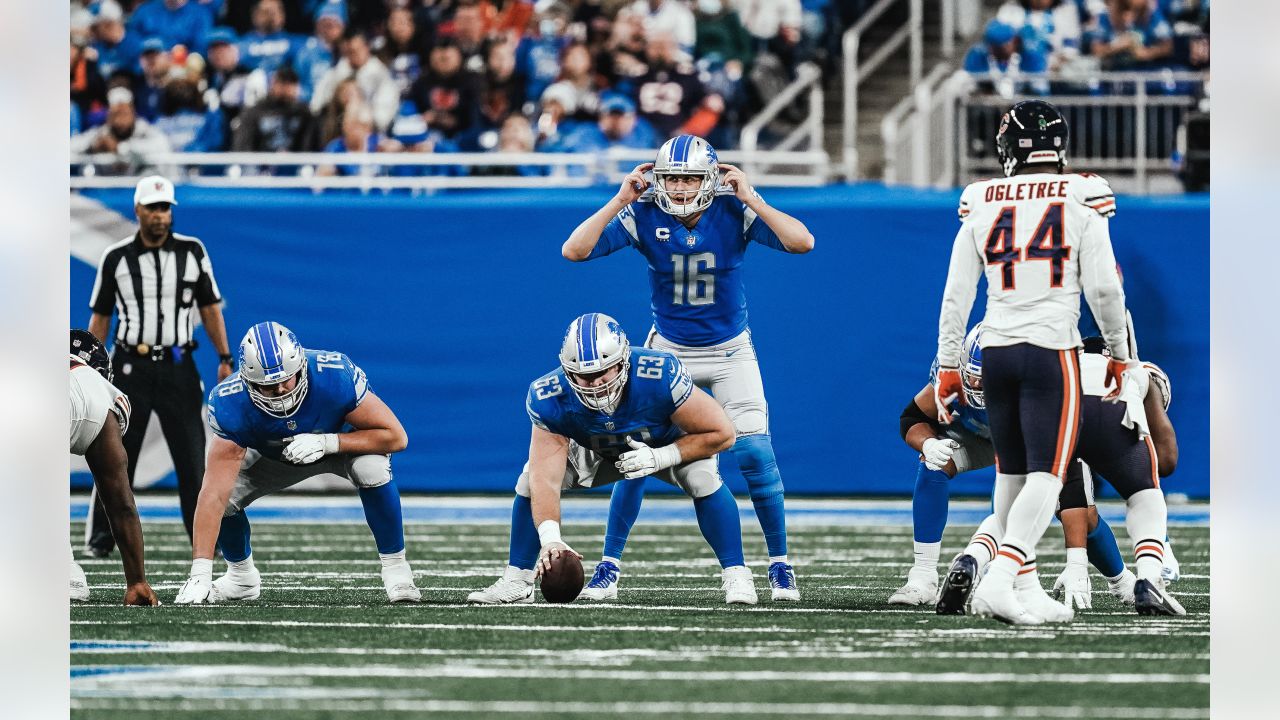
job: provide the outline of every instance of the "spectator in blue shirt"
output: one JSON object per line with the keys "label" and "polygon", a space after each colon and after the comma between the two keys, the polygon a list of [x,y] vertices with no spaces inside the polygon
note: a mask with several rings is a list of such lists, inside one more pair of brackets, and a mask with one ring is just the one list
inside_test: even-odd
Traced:
{"label": "spectator in blue shirt", "polygon": [[150,0],[137,8],[129,21],[129,30],[139,37],[157,37],[163,42],[166,50],[178,44],[186,46],[188,50],[205,53],[205,38],[212,25],[212,11],[210,5],[189,0]]}
{"label": "spectator in blue shirt", "polygon": [[560,58],[562,49],[568,44],[568,39],[558,34],[558,20],[547,18],[538,23],[539,30],[537,34],[527,36],[520,40],[516,50],[517,60],[517,72],[528,81],[524,95],[528,98],[540,98],[545,89],[557,79],[560,73]]}
{"label": "spectator in blue shirt", "polygon": [[191,80],[177,79],[167,83],[164,89],[160,116],[152,124],[164,135],[175,152],[218,152],[226,149],[224,124],[219,109],[206,109],[202,101],[198,87]]}
{"label": "spectator in blue shirt", "polygon": [[[610,92],[604,96],[601,102],[599,118],[596,123],[579,125],[571,132],[561,137],[560,142],[543,149],[558,152],[591,152],[615,148],[650,149],[660,144],[660,140],[652,125],[638,116],[635,103],[627,96]],[[623,170],[629,170],[635,163],[629,163]]]}
{"label": "spectator in blue shirt", "polygon": [[259,69],[268,74],[272,73],[281,65],[290,61],[296,46],[301,44],[297,36],[284,32],[286,17],[284,7],[280,0],[259,0],[252,13],[252,30],[241,37],[241,62],[251,69]]}
{"label": "spectator in blue shirt", "polygon": [[152,123],[159,117],[165,85],[168,81],[172,63],[172,57],[160,38],[150,38],[143,42],[140,62],[142,73],[133,86],[134,102],[137,114]]}
{"label": "spectator in blue shirt", "polygon": [[983,42],[970,48],[964,59],[964,69],[971,74],[989,76],[979,81],[979,87],[1004,97],[1010,97],[1025,91],[1028,87],[1036,94],[1048,94],[1048,82],[1042,79],[1027,78],[1028,75],[1041,75],[1048,70],[1047,57],[1034,49],[1019,47],[1018,29],[998,19],[992,19],[985,28]]}
{"label": "spectator in blue shirt", "polygon": [[320,5],[316,12],[314,35],[308,38],[298,46],[294,56],[293,64],[301,80],[301,99],[308,104],[316,88],[324,77],[334,66],[340,42],[345,32],[347,23],[346,5],[339,0],[330,0]]}
{"label": "spectator in blue shirt", "polygon": [[105,79],[120,73],[137,77],[141,71],[139,62],[141,51],[141,43],[136,35],[128,32],[123,22],[123,12],[119,4],[113,0],[104,0],[98,5],[92,28],[94,40],[92,46],[97,53],[99,71]]}
{"label": "spectator in blue shirt", "polygon": [[[392,123],[390,134],[395,143],[387,149],[403,153],[447,153],[458,152],[458,146],[438,132],[429,128],[424,118],[419,114],[411,101],[404,101],[400,113]],[[466,174],[466,169],[457,165],[439,166],[416,166],[396,165],[389,168],[389,175],[401,177],[449,176],[461,176]]]}
{"label": "spectator in blue shirt", "polygon": [[1150,6],[1146,0],[1108,0],[1106,11],[1098,15],[1096,27],[1090,36],[1090,52],[1099,59],[1104,70],[1145,70],[1162,68],[1173,53],[1173,28],[1158,10]]}
{"label": "spectator in blue shirt", "polygon": [[[338,154],[379,152],[382,147],[382,138],[375,132],[372,112],[366,103],[348,106],[344,113],[343,118],[341,135],[331,141],[324,147],[323,152]],[[316,175],[327,176],[337,175],[341,176],[378,175],[381,170],[380,166],[348,164],[323,165],[316,170]]]}

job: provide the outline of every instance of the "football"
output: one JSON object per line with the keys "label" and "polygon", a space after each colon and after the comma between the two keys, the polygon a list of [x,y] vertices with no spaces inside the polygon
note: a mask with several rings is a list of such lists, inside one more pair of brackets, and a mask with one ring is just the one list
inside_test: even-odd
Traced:
{"label": "football", "polygon": [[541,590],[543,597],[547,602],[560,604],[573,602],[579,595],[584,585],[585,578],[584,571],[580,558],[570,552],[562,552],[556,559],[552,560],[550,569],[543,572],[541,576]]}

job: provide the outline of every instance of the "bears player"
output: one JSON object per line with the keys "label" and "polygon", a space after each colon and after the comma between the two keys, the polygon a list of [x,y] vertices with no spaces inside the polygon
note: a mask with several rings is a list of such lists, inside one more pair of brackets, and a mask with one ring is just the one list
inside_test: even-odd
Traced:
{"label": "bears player", "polygon": [[[982,386],[981,323],[966,334],[961,372],[964,401],[956,407],[954,420],[948,427],[938,424],[933,391],[937,367],[935,362],[930,381],[905,408],[899,422],[904,442],[921,454],[913,497],[914,561],[905,584],[890,596],[888,604],[916,606],[939,601],[937,566],[947,517],[948,481],[958,473],[990,467],[995,461],[986,414]],[[1088,537],[1076,546],[1082,550],[1087,547],[1089,560],[1109,579],[1114,593],[1118,586],[1127,586],[1132,596],[1133,575],[1126,570],[1110,527],[1094,512],[1092,529],[1087,518],[1069,511],[1061,516],[1069,541],[1077,534]],[[1025,595],[1024,603],[1042,604],[1044,596],[1034,564],[1030,560],[1016,579],[1020,595]],[[945,599],[936,606],[940,614],[962,613],[967,593],[956,603],[953,585]],[[1071,477],[1079,477],[1084,470],[1074,463],[1068,471]]]}
{"label": "bears player", "polygon": [[[575,229],[561,249],[564,257],[575,262],[596,259],[626,247],[637,249],[648,263],[654,325],[645,346],[673,352],[688,369],[696,385],[712,394],[733,421],[737,438],[732,448],[749,490],[766,542],[770,561],[769,576],[773,601],[798,601],[800,596],[787,548],[783,486],[769,434],[768,408],[748,322],[742,263],[751,242],[796,255],[811,251],[815,240],[802,222],[771,206],[754,191],[741,169],[720,163],[714,149],[702,138],[683,134],[664,143],[654,163],[640,164],[625,178],[617,195]],[[621,558],[629,532],[639,512],[643,495],[643,481],[618,482],[613,492],[602,560],[582,596],[591,599],[616,598]],[[643,175],[652,168],[654,180],[652,186]]]}
{"label": "bears player", "polygon": [[1014,578],[1033,554],[1051,519],[1074,451],[1080,422],[1079,295],[1083,292],[1104,337],[1113,350],[1106,372],[1113,398],[1119,395],[1128,366],[1124,296],[1109,235],[1108,218],[1114,213],[1115,199],[1107,183],[1097,176],[1065,172],[1069,134],[1065,118],[1049,103],[1033,100],[1018,103],[1002,117],[995,143],[1007,177],[969,184],[961,197],[962,226],[955,239],[940,313],[935,398],[940,423],[951,423],[950,404],[962,396],[961,360],[966,321],[975,298],[977,282],[985,271],[988,287],[983,336],[983,387],[999,477],[1008,491],[995,496],[995,511],[1003,529],[1002,541],[983,582],[974,590],[970,605],[976,614],[1015,624],[1041,624],[1045,618],[1024,608],[1014,590]]}
{"label": "bears player", "polygon": [[[253,563],[247,507],[257,499],[325,472],[348,478],[356,487],[378,550],[384,587],[391,602],[416,602],[422,599],[406,557],[400,499],[391,471],[390,455],[406,448],[408,437],[394,413],[369,387],[365,373],[342,353],[303,349],[293,332],[277,322],[263,322],[252,327],[239,345],[239,371],[222,382],[210,392],[208,422],[214,434],[195,517],[193,559],[190,577],[180,589],[176,603],[191,604],[257,599],[261,591],[260,573]],[[228,564],[228,573],[213,581],[211,569],[216,542]]]}
{"label": "bears player", "polygon": [[[73,329],[70,333],[70,452],[85,457],[93,476],[95,486],[106,510],[114,539],[120,549],[126,584],[124,605],[154,606],[161,604],[145,578],[143,534],[127,474],[127,457],[121,437],[128,426],[130,407],[127,397],[111,384],[112,374],[110,359],[101,342],[87,330]],[[76,601],[88,601],[90,594],[84,570],[75,562],[69,545],[71,560],[70,598]]]}
{"label": "bears player", "polygon": [[563,541],[559,524],[561,491],[655,476],[680,488],[692,498],[701,531],[720,563],[726,603],[756,604],[757,597],[750,569],[744,563],[737,503],[719,475],[716,454],[732,446],[735,429],[722,408],[708,394],[697,388],[682,361],[666,351],[631,347],[624,331],[612,317],[590,312],[571,322],[560,350],[560,367],[531,383],[525,403],[532,425],[529,459],[518,478],[513,506],[508,567],[494,585],[468,595],[468,602],[487,604],[532,603],[535,577],[563,552],[577,554]]}

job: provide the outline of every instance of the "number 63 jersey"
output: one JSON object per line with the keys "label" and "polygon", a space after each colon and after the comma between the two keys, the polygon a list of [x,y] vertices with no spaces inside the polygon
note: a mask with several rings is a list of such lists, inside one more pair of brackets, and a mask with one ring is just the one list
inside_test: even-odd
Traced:
{"label": "number 63 jersey", "polygon": [[717,345],[740,335],[747,327],[747,305],[741,267],[748,246],[752,241],[785,252],[782,242],[772,230],[728,190],[721,190],[691,230],[656,205],[650,189],[611,220],[587,260],[602,257],[630,245],[648,260],[652,312],[658,333],[676,344],[697,347]]}
{"label": "number 63 jersey", "polygon": [[1047,349],[1063,350],[1080,346],[1080,294],[1082,290],[1107,341],[1113,348],[1126,344],[1124,297],[1109,234],[1109,219],[1116,211],[1115,197],[1106,181],[1097,175],[1041,173],[986,180],[971,184],[962,193],[959,210],[962,227],[956,236],[940,319],[939,360],[944,366],[958,366],[965,329],[979,276],[986,273],[987,299],[983,337],[983,348],[1027,343]]}
{"label": "number 63 jersey", "polygon": [[306,350],[307,392],[297,411],[287,417],[278,417],[268,414],[252,402],[245,382],[237,372],[220,383],[210,392],[208,400],[208,423],[215,434],[244,448],[252,448],[270,459],[281,460],[286,438],[301,434],[341,432],[345,426],[345,417],[359,406],[369,391],[366,374],[343,353],[317,350]]}

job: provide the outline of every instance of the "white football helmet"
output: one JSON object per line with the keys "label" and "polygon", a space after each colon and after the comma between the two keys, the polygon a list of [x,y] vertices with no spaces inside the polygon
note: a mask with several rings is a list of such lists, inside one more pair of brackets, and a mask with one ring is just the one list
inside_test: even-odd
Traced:
{"label": "white football helmet", "polygon": [[[599,313],[588,313],[575,319],[568,328],[560,352],[560,362],[569,384],[580,401],[590,409],[607,414],[613,413],[620,403],[629,372],[630,362],[630,345],[623,329],[612,317]],[[592,378],[616,366],[620,366],[620,372],[608,381],[598,385],[589,385]]]}
{"label": "white football helmet", "polygon": [[[714,200],[720,177],[718,156],[710,144],[702,138],[692,135],[680,135],[664,143],[658,152],[654,165],[654,198],[660,209],[674,216],[688,216],[706,209]],[[665,187],[664,179],[665,175],[682,176],[700,176],[701,181],[694,197],[684,203],[677,203]]]}
{"label": "white football helmet", "polygon": [[[254,404],[265,412],[276,417],[287,417],[296,412],[304,400],[308,386],[306,353],[293,332],[278,323],[269,321],[256,324],[247,332],[240,344],[239,355],[239,374],[246,382],[249,394]],[[268,396],[261,391],[261,386],[272,386],[285,382],[296,375],[298,379],[295,387],[280,396]]]}
{"label": "white football helmet", "polygon": [[982,324],[978,323],[967,333],[963,345],[963,357],[960,369],[961,371],[962,386],[966,404],[977,409],[985,409],[985,400],[982,383],[982,355],[981,342]]}

